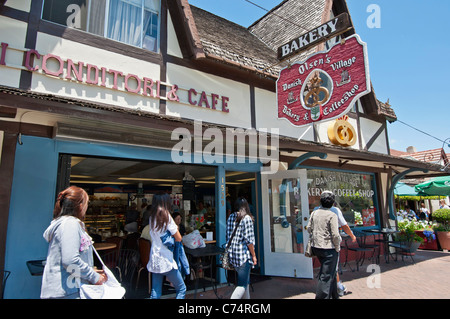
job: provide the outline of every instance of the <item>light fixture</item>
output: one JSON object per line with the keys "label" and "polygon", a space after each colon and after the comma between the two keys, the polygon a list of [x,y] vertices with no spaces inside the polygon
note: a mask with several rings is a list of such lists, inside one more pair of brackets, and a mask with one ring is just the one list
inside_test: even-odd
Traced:
{"label": "light fixture", "polygon": [[[225,174],[226,177],[230,177],[240,175],[248,173],[246,172],[229,172]],[[209,180],[216,179],[216,176],[214,175],[212,176],[202,177],[203,180]]]}
{"label": "light fixture", "polygon": [[254,181],[255,180],[254,176],[253,178],[242,179],[240,180],[236,180],[236,182],[243,182]]}
{"label": "light fixture", "polygon": [[83,178],[90,179],[94,178],[94,176],[80,175],[70,175],[70,178]]}
{"label": "light fixture", "polygon": [[115,185],[127,185],[131,183],[121,182],[117,182],[99,181],[89,181],[77,180],[75,181],[71,180],[70,183],[73,184],[98,184]]}
{"label": "light fixture", "polygon": [[165,179],[147,178],[141,178],[125,177],[121,177],[117,179],[119,180],[123,180],[136,181],[145,181],[162,182],[180,182],[180,180],[176,179]]}

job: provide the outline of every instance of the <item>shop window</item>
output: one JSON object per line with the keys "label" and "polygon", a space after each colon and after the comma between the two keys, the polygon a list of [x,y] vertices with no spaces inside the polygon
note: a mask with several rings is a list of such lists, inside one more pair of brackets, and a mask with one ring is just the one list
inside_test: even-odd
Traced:
{"label": "shop window", "polygon": [[152,51],[157,53],[158,47],[159,23],[160,0],[45,0],[42,15],[42,19],[46,20],[72,28],[78,29],[124,43]]}
{"label": "shop window", "polygon": [[369,227],[378,225],[378,213],[376,208],[375,185],[374,176],[371,174],[343,172],[314,169],[307,170],[308,184],[308,191],[310,211],[312,211],[315,207],[320,206],[320,195],[325,189],[334,192],[336,199],[336,206],[340,208],[347,222],[350,227]]}

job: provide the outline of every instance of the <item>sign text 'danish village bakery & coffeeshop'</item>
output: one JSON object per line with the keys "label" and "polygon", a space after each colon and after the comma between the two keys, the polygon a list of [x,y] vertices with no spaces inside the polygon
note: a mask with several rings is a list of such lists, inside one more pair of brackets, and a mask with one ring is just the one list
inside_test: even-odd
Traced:
{"label": "sign text 'danish village bakery & coffeeshop'", "polygon": [[314,122],[329,120],[340,117],[349,111],[358,98],[370,92],[370,83],[366,44],[362,42],[358,35],[353,35],[338,43],[327,51],[312,55],[305,62],[295,63],[281,70],[276,88],[277,92],[278,118],[284,118],[296,126],[308,125]]}

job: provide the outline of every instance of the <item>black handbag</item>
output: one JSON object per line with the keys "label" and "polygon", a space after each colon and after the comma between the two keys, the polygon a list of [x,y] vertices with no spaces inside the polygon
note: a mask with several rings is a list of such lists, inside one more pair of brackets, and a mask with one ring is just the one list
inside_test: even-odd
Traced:
{"label": "black handbag", "polygon": [[229,256],[229,248],[231,244],[233,238],[240,224],[240,221],[235,227],[233,232],[228,242],[224,252],[219,256],[222,266],[225,270],[234,270],[234,266],[231,263]]}
{"label": "black handbag", "polygon": [[[315,256],[313,251],[312,248],[312,233],[309,237],[309,239],[305,249],[305,256],[311,258]],[[311,228],[313,228],[314,223],[313,222],[313,216],[314,212],[313,212],[310,217]]]}

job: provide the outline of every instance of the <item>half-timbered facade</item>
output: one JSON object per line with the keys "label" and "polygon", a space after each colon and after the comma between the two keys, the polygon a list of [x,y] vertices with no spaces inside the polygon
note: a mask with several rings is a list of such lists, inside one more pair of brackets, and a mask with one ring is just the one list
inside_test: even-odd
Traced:
{"label": "half-timbered facade", "polygon": [[[51,220],[56,193],[69,185],[80,185],[95,195],[94,185],[121,189],[127,201],[140,200],[148,193],[162,190],[191,199],[209,200],[214,212],[214,239],[219,247],[225,243],[226,195],[248,194],[256,217],[257,251],[261,274],[304,277],[312,277],[312,262],[303,255],[307,234],[303,230],[322,190],[331,189],[335,192],[347,220],[355,228],[383,227],[389,223],[389,204],[395,184],[401,177],[440,174],[442,166],[390,156],[386,121],[396,121],[396,115],[390,105],[376,100],[375,87],[355,102],[343,121],[352,128],[354,143],[350,145],[339,144],[339,136],[330,137],[329,128],[337,123],[335,119],[299,127],[278,118],[276,82],[281,70],[318,52],[327,50],[356,33],[352,25],[340,35],[282,62],[277,59],[277,47],[343,13],[350,14],[344,0],[285,0],[248,28],[243,27],[190,5],[187,0],[101,0],[7,0],[0,3],[0,172],[2,179],[0,190],[0,264],[12,272],[5,293],[5,298],[39,298],[41,277],[30,275],[25,262],[45,258],[48,247],[41,235]],[[184,178],[190,175],[196,179],[196,190],[183,194],[181,187]],[[236,144],[227,149],[227,133]],[[223,272],[218,271],[217,280],[224,281]]]}

